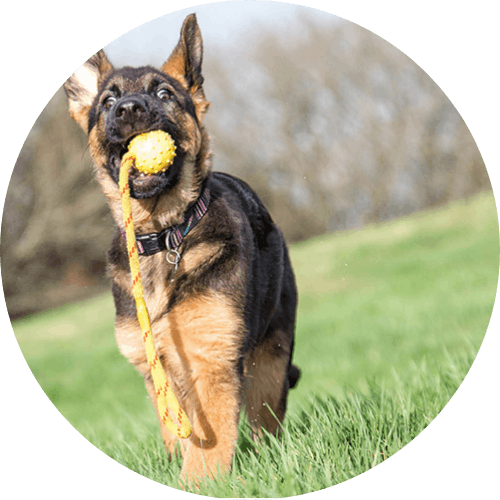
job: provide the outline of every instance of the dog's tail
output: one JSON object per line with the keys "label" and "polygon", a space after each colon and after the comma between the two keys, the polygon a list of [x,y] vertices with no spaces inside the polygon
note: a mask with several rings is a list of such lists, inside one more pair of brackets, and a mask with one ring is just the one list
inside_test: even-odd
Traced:
{"label": "dog's tail", "polygon": [[289,386],[290,389],[295,387],[300,377],[301,372],[299,368],[296,366],[292,364],[293,365],[290,365],[288,376]]}

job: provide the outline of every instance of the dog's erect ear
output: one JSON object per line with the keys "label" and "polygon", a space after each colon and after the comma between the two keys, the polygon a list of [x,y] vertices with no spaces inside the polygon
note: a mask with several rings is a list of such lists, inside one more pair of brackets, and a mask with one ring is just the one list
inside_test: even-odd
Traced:
{"label": "dog's erect ear", "polygon": [[197,117],[201,122],[205,113],[209,106],[209,102],[206,100],[202,86],[204,80],[201,71],[203,55],[203,45],[201,33],[196,18],[196,14],[191,14],[185,20],[181,30],[180,40],[166,63],[162,66],[161,70],[179,81],[187,88],[191,95],[195,105]]}
{"label": "dog's erect ear", "polygon": [[201,34],[196,18],[196,14],[191,14],[184,21],[181,31],[180,40],[166,63],[162,66],[161,70],[177,79],[189,89],[201,87],[203,82],[201,71],[203,52],[203,46]]}
{"label": "dog's erect ear", "polygon": [[64,86],[69,102],[70,114],[86,133],[88,132],[88,116],[94,100],[98,93],[99,85],[114,69],[101,49],[85,63],[65,82]]}

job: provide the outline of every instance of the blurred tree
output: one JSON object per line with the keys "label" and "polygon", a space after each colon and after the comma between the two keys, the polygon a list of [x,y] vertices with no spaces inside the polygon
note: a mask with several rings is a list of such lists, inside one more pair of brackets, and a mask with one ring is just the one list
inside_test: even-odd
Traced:
{"label": "blurred tree", "polygon": [[2,277],[9,313],[14,317],[50,307],[65,301],[83,299],[101,288],[105,272],[106,253],[113,231],[112,222],[107,205],[93,176],[85,138],[78,126],[68,116],[65,93],[60,89],[54,96],[38,119],[26,141],[13,172],[7,194],[2,222]]}
{"label": "blurred tree", "polygon": [[[230,172],[246,180],[260,195],[290,243],[331,231],[336,231],[385,220],[491,189],[486,169],[474,141],[460,115],[434,82],[405,55],[377,36],[349,22],[318,23],[304,15],[298,21],[302,35],[298,38],[252,28],[252,39],[257,43],[207,50],[204,66],[206,93],[213,104],[206,118],[214,152],[214,169]],[[65,96],[61,90],[57,92],[36,123],[21,152],[9,186],[2,225],[2,275],[9,312],[14,317],[85,296],[106,287],[105,256],[113,230],[108,208],[93,176],[84,134],[69,117]]]}
{"label": "blurred tree", "polygon": [[433,81],[405,55],[379,37],[351,23],[319,24],[307,17],[301,17],[303,38],[290,39],[268,31],[254,34],[257,44],[247,47],[246,59],[234,54],[228,65],[224,59],[210,60],[207,82],[213,87],[208,94],[212,96],[213,106],[208,118],[213,136],[217,167],[236,173],[257,188],[290,241],[295,241],[328,231],[339,230],[385,220],[471,195],[483,189],[491,189],[486,170],[472,136],[457,111]]}

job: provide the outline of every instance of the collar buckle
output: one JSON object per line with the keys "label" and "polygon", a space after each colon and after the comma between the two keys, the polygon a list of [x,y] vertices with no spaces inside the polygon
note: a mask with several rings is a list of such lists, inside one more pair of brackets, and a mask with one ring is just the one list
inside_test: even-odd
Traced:
{"label": "collar buckle", "polygon": [[[183,223],[163,230],[159,233],[153,233],[136,235],[136,239],[139,255],[148,256],[162,251],[167,250],[167,261],[173,265],[177,265],[180,260],[180,254],[176,249],[181,245],[184,238],[198,223],[203,217],[207,211],[210,203],[210,193],[208,188],[205,188],[201,195],[193,206],[187,212]],[[122,235],[125,237],[123,230]]]}

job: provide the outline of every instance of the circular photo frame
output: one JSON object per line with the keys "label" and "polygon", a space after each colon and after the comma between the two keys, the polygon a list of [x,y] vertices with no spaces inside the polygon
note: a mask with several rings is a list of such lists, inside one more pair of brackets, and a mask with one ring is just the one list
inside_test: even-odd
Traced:
{"label": "circular photo frame", "polygon": [[[34,440],[37,458],[53,447],[36,478],[45,490],[79,480],[72,461],[105,493],[116,496],[122,480],[127,483],[125,495],[149,491],[184,496],[186,492],[215,497],[290,497],[335,487],[340,495],[384,485],[390,498],[405,481],[416,479],[405,464],[436,463],[426,450],[434,441],[433,455],[455,444],[449,426],[474,439],[466,424],[478,426],[476,413],[464,413],[466,393],[486,409],[484,381],[462,384],[478,354],[492,316],[498,283],[498,219],[492,185],[497,183],[464,120],[471,112],[461,113],[425,71],[393,45],[359,25],[315,8],[272,2],[225,2],[188,7],[140,25],[92,54],[84,42],[78,52],[85,55],[61,79],[64,83],[40,114],[23,145],[13,153],[15,164],[6,193],[2,222],[2,276],[7,310],[14,332],[6,351],[22,381],[14,387],[6,375],[6,393],[15,394],[16,408],[6,426],[14,425],[13,464],[20,464],[28,442]],[[153,153],[141,150],[147,169],[124,164],[132,140],[142,134],[158,133],[166,134],[168,163],[155,167]],[[120,167],[128,177],[130,217],[121,200]],[[33,425],[39,418],[50,431],[43,437]],[[169,10],[156,5],[144,21]],[[448,403],[460,386],[464,396]],[[486,411],[484,436],[492,421]],[[429,481],[439,480],[428,465]],[[127,14],[124,27],[135,21]]]}

